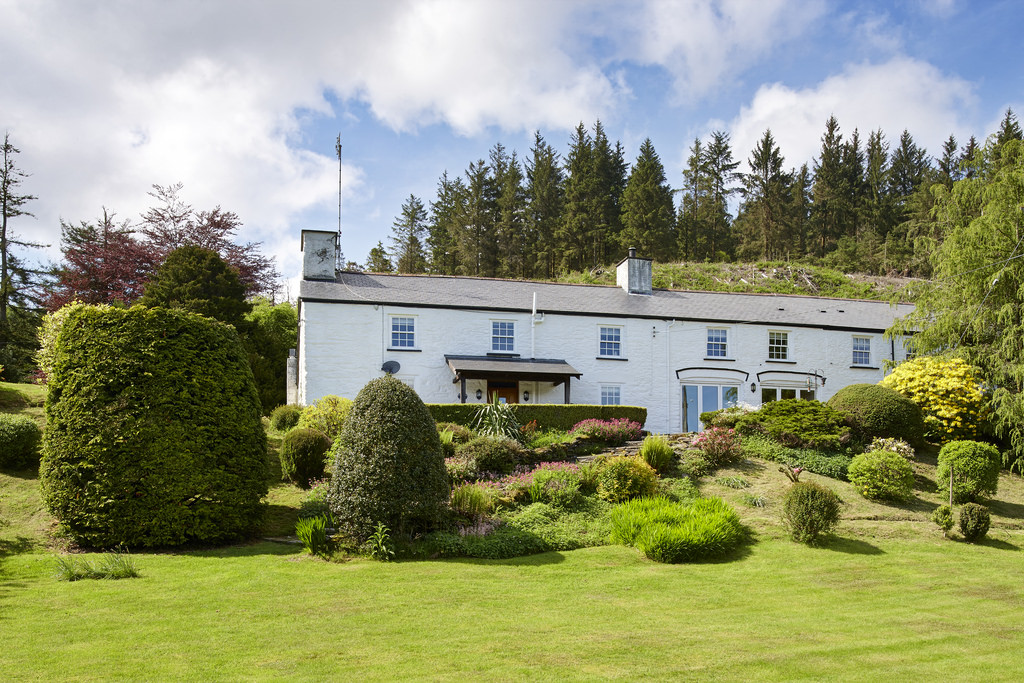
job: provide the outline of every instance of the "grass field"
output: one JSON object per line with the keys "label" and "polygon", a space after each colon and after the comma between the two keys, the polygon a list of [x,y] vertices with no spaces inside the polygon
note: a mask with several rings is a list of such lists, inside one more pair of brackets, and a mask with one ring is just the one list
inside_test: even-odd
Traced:
{"label": "grass field", "polygon": [[[903,680],[925,676],[957,680],[1019,680],[1024,677],[1024,581],[1024,482],[1017,476],[1002,477],[989,538],[979,546],[944,539],[927,517],[942,497],[931,490],[934,467],[926,460],[915,465],[919,485],[914,500],[903,506],[878,505],[861,499],[848,484],[826,480],[847,502],[841,527],[820,549],[789,542],[778,521],[778,500],[787,483],[773,464],[751,460],[704,478],[702,492],[729,499],[752,532],[752,541],[724,562],[666,566],[648,561],[633,549],[611,546],[508,560],[427,560],[384,564],[362,559],[330,564],[304,555],[293,545],[262,542],[212,550],[134,554],[141,579],[65,583],[54,579],[55,553],[45,537],[50,521],[40,507],[34,473],[0,473],[0,601],[0,675],[5,680],[289,680],[426,678],[435,680],[498,679]],[[288,532],[302,494],[293,487],[278,484],[271,490],[267,536]],[[715,482],[716,477],[743,477],[751,486],[738,490]],[[741,502],[744,492],[765,498],[767,507],[751,508]]]}

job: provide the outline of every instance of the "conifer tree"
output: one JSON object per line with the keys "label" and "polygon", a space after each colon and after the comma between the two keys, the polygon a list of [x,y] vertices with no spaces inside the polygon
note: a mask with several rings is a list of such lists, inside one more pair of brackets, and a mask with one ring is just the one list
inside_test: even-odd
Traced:
{"label": "conifer tree", "polygon": [[465,186],[460,178],[450,179],[446,170],[438,181],[437,197],[430,205],[431,218],[427,230],[427,248],[429,252],[429,261],[428,272],[436,274],[455,274],[459,261],[458,247],[456,238],[459,231],[458,222],[463,210],[462,206],[465,194]]}
{"label": "conifer tree", "polygon": [[490,159],[495,188],[495,237],[497,244],[497,274],[503,277],[524,278],[531,276],[534,261],[535,239],[530,233],[526,219],[526,194],[523,185],[523,172],[516,151],[508,154],[499,142],[492,148]]}
{"label": "conifer tree", "polygon": [[527,225],[535,243],[535,264],[534,271],[538,276],[550,279],[556,276],[558,264],[558,252],[556,238],[556,232],[562,215],[564,198],[564,177],[559,156],[553,147],[547,143],[537,130],[531,150],[531,159],[526,166]]}
{"label": "conifer tree", "polygon": [[636,247],[640,254],[662,262],[671,260],[674,250],[674,208],[671,188],[668,184],[663,166],[649,137],[641,144],[640,152],[630,174],[622,200],[623,241],[627,246]]}
{"label": "conifer tree", "polygon": [[377,245],[370,250],[366,264],[366,270],[377,273],[391,273],[394,269],[390,256],[380,240]]}
{"label": "conifer tree", "polygon": [[566,158],[565,202],[562,220],[557,233],[558,248],[560,252],[559,269],[564,271],[581,269],[586,266],[592,226],[602,223],[598,198],[598,182],[594,172],[594,151],[591,137],[581,121],[571,137],[569,153]]}
{"label": "conifer tree", "polygon": [[460,262],[456,272],[461,275],[492,277],[497,275],[498,247],[496,228],[496,186],[487,163],[482,159],[471,163],[465,174],[466,180],[461,213],[459,217],[456,241],[459,252]]}
{"label": "conifer tree", "polygon": [[422,201],[414,195],[410,194],[409,198],[402,204],[401,214],[393,221],[391,243],[395,261],[394,265],[398,273],[412,274],[426,272],[426,256],[424,251],[423,240],[426,230],[427,213]]}
{"label": "conifer tree", "polygon": [[759,247],[755,253],[761,258],[776,259],[791,251],[792,246],[787,234],[787,207],[790,176],[783,171],[784,158],[769,128],[755,147],[748,162],[750,173],[743,175],[744,212],[752,223],[753,235],[757,237]]}

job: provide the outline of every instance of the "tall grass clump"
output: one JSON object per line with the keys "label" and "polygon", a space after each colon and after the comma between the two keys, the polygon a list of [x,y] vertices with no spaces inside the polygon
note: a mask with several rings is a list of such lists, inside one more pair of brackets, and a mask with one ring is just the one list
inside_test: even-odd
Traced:
{"label": "tall grass clump", "polygon": [[84,558],[80,558],[73,555],[59,556],[56,560],[55,575],[58,580],[65,581],[75,581],[85,579],[101,579],[116,580],[130,578],[137,578],[139,574],[132,556],[121,550],[104,554],[95,564]]}
{"label": "tall grass clump", "polygon": [[699,499],[688,505],[671,501],[663,497],[636,499],[617,506],[611,512],[612,541],[636,547],[650,559],[665,563],[691,562],[720,556],[732,550],[742,541],[744,534],[738,517],[731,507],[719,498]]}
{"label": "tall grass clump", "polygon": [[657,472],[663,473],[671,467],[675,458],[675,453],[668,441],[663,435],[652,435],[646,437],[641,446],[639,453],[640,457]]}
{"label": "tall grass clump", "polygon": [[327,559],[330,554],[330,543],[327,532],[329,520],[328,516],[300,518],[296,524],[296,534],[306,551],[315,556]]}

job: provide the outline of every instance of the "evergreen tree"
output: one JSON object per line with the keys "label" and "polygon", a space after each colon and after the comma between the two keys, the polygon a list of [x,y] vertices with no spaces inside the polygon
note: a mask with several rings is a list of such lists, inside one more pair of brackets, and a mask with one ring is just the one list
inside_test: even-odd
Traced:
{"label": "evergreen tree", "polygon": [[915,193],[925,180],[927,172],[931,167],[925,150],[917,146],[909,132],[905,129],[901,135],[899,145],[892,154],[890,173],[890,184],[894,202],[899,216],[904,219],[909,198]]}
{"label": "evergreen tree", "polygon": [[838,122],[833,114],[827,121],[825,132],[822,137],[822,145],[819,157],[815,164],[814,175],[812,217],[812,227],[815,238],[817,255],[821,257],[836,247],[839,238],[852,231],[847,228],[855,222],[854,204],[849,179],[844,166],[844,148]]}
{"label": "evergreen tree", "polygon": [[431,203],[431,218],[427,230],[427,247],[429,251],[429,260],[428,271],[437,274],[455,274],[459,261],[457,241],[459,216],[464,212],[462,206],[466,189],[460,177],[450,181],[446,170],[439,180],[436,200]]}
{"label": "evergreen tree", "polygon": [[702,246],[709,229],[704,214],[706,205],[705,196],[708,185],[706,178],[707,173],[706,156],[702,141],[697,137],[690,148],[686,168],[683,172],[684,182],[677,218],[677,255],[684,260],[700,260],[705,251]]}
{"label": "evergreen tree", "polygon": [[793,181],[790,186],[790,196],[788,206],[788,212],[791,223],[790,230],[794,253],[802,256],[808,254],[810,250],[812,178],[809,166],[805,162],[799,170],[793,174]]}
{"label": "evergreen tree", "polygon": [[377,244],[369,253],[366,264],[366,271],[378,273],[390,273],[394,270],[392,262],[387,251],[380,240]]}
{"label": "evergreen tree", "polygon": [[591,227],[589,263],[594,267],[617,261],[623,248],[619,237],[623,227],[622,216],[622,196],[626,188],[628,168],[624,158],[624,153],[621,143],[617,141],[613,149],[599,119],[594,125],[593,150],[593,160],[598,221]]}
{"label": "evergreen tree", "polygon": [[558,261],[558,248],[556,233],[562,216],[564,197],[564,176],[558,155],[554,148],[545,141],[538,131],[535,136],[530,159],[526,167],[527,222],[528,230],[535,243],[535,273],[542,278],[553,279],[557,273]]}
{"label": "evergreen tree", "polygon": [[456,272],[461,275],[495,277],[497,273],[498,255],[498,244],[496,228],[496,202],[497,188],[487,163],[483,159],[471,163],[465,174],[466,178],[464,197],[458,223],[458,232],[456,236],[460,262]]}
{"label": "evergreen tree", "polygon": [[793,245],[787,234],[787,206],[791,177],[783,171],[784,159],[769,128],[755,147],[748,162],[751,173],[743,175],[743,190],[744,202],[742,210],[752,225],[752,237],[757,237],[757,250],[748,248],[748,253],[755,253],[759,258],[776,259],[791,253]]}
{"label": "evergreen tree", "polygon": [[581,121],[573,133],[566,161],[565,202],[562,220],[557,233],[558,249],[560,253],[559,269],[565,271],[583,269],[587,264],[592,226],[601,224],[600,204],[598,200],[598,181],[594,173],[594,155],[593,142]]}
{"label": "evergreen tree", "polygon": [[707,209],[708,225],[706,257],[718,261],[721,256],[730,257],[733,249],[729,234],[729,230],[732,217],[728,207],[731,196],[740,190],[735,185],[740,175],[736,172],[740,161],[734,161],[728,133],[720,131],[713,131],[711,140],[706,147],[706,188],[705,197],[709,204]]}
{"label": "evergreen tree", "polygon": [[499,142],[491,151],[490,158],[495,188],[496,235],[498,263],[497,274],[503,277],[524,278],[532,275],[535,258],[535,239],[529,232],[526,217],[526,192],[523,186],[523,171],[515,151],[508,155]]}
{"label": "evergreen tree", "polygon": [[172,251],[159,267],[151,280],[146,284],[144,293],[139,302],[143,306],[183,309],[222,321],[238,328],[251,306],[245,300],[245,288],[236,271],[214,251],[193,245],[185,245]]}
{"label": "evergreen tree", "polygon": [[393,221],[391,242],[397,273],[421,273],[426,271],[426,256],[424,252],[423,239],[426,229],[427,213],[422,201],[414,195],[410,194],[409,198],[403,203],[401,214]]}
{"label": "evergreen tree", "polygon": [[668,184],[663,166],[649,137],[641,145],[639,155],[630,174],[622,200],[623,242],[638,249],[640,254],[662,262],[671,260],[674,250],[673,228],[674,224],[674,208],[671,188]]}
{"label": "evergreen tree", "polygon": [[886,239],[895,224],[895,211],[890,193],[889,148],[882,131],[879,129],[869,134],[866,157],[865,194],[865,221],[882,240]]}
{"label": "evergreen tree", "polygon": [[940,180],[947,188],[951,188],[953,183],[961,178],[961,172],[958,153],[958,145],[954,135],[951,134],[943,144],[942,150],[942,154],[937,163],[938,169],[940,176]]}

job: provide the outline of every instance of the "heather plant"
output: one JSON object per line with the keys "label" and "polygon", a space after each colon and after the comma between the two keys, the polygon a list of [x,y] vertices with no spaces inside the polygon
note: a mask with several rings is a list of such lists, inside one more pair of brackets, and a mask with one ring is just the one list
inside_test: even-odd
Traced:
{"label": "heather plant", "polygon": [[849,480],[865,498],[898,502],[910,499],[914,480],[913,470],[907,459],[895,452],[887,450],[870,450],[854,457],[848,469]]}
{"label": "heather plant", "polygon": [[676,457],[675,452],[665,436],[652,434],[646,437],[643,442],[639,452],[639,456],[656,471],[660,473],[666,472],[674,463]]}
{"label": "heather plant", "polygon": [[600,461],[597,477],[598,481],[597,494],[603,499],[613,503],[620,503],[634,498],[654,495],[657,491],[658,475],[648,464],[638,457],[614,456]]}
{"label": "heather plant", "polygon": [[990,514],[987,508],[975,503],[967,503],[960,508],[958,522],[959,531],[966,541],[973,543],[978,541],[985,537],[990,527]]}
{"label": "heather plant", "polygon": [[609,420],[589,419],[576,423],[570,431],[571,435],[583,436],[604,442],[610,445],[620,445],[628,441],[640,439],[641,427],[640,423],[623,418]]}
{"label": "heather plant", "polygon": [[1001,465],[1001,458],[998,450],[991,444],[975,441],[951,441],[942,447],[939,454],[936,475],[939,490],[951,490],[953,503],[973,502],[981,495],[992,495],[996,493]]}
{"label": "heather plant", "polygon": [[742,453],[742,441],[734,428],[713,427],[698,434],[693,442],[696,447],[702,451],[709,464],[714,468],[734,462],[739,459]]}
{"label": "heather plant", "polygon": [[326,395],[303,409],[296,424],[297,427],[316,430],[325,434],[333,443],[341,433],[353,404],[352,400],[334,395]]}
{"label": "heather plant", "polygon": [[444,461],[447,474],[451,483],[456,485],[465,482],[471,482],[477,480],[480,474],[477,468],[475,460],[457,456],[446,457]]}
{"label": "heather plant", "polygon": [[927,440],[942,444],[952,441],[976,439],[981,436],[988,419],[988,397],[979,370],[961,359],[921,356],[901,363],[879,383],[895,390],[918,405],[924,414],[924,435]]}
{"label": "heather plant", "polygon": [[831,533],[838,524],[840,518],[841,500],[832,490],[812,482],[800,482],[792,485],[784,496],[782,513],[783,521],[794,541],[813,545],[825,534]]}
{"label": "heather plant", "polygon": [[42,433],[38,425],[28,416],[0,413],[0,469],[19,469],[37,464],[39,460],[39,447],[42,437]]}

